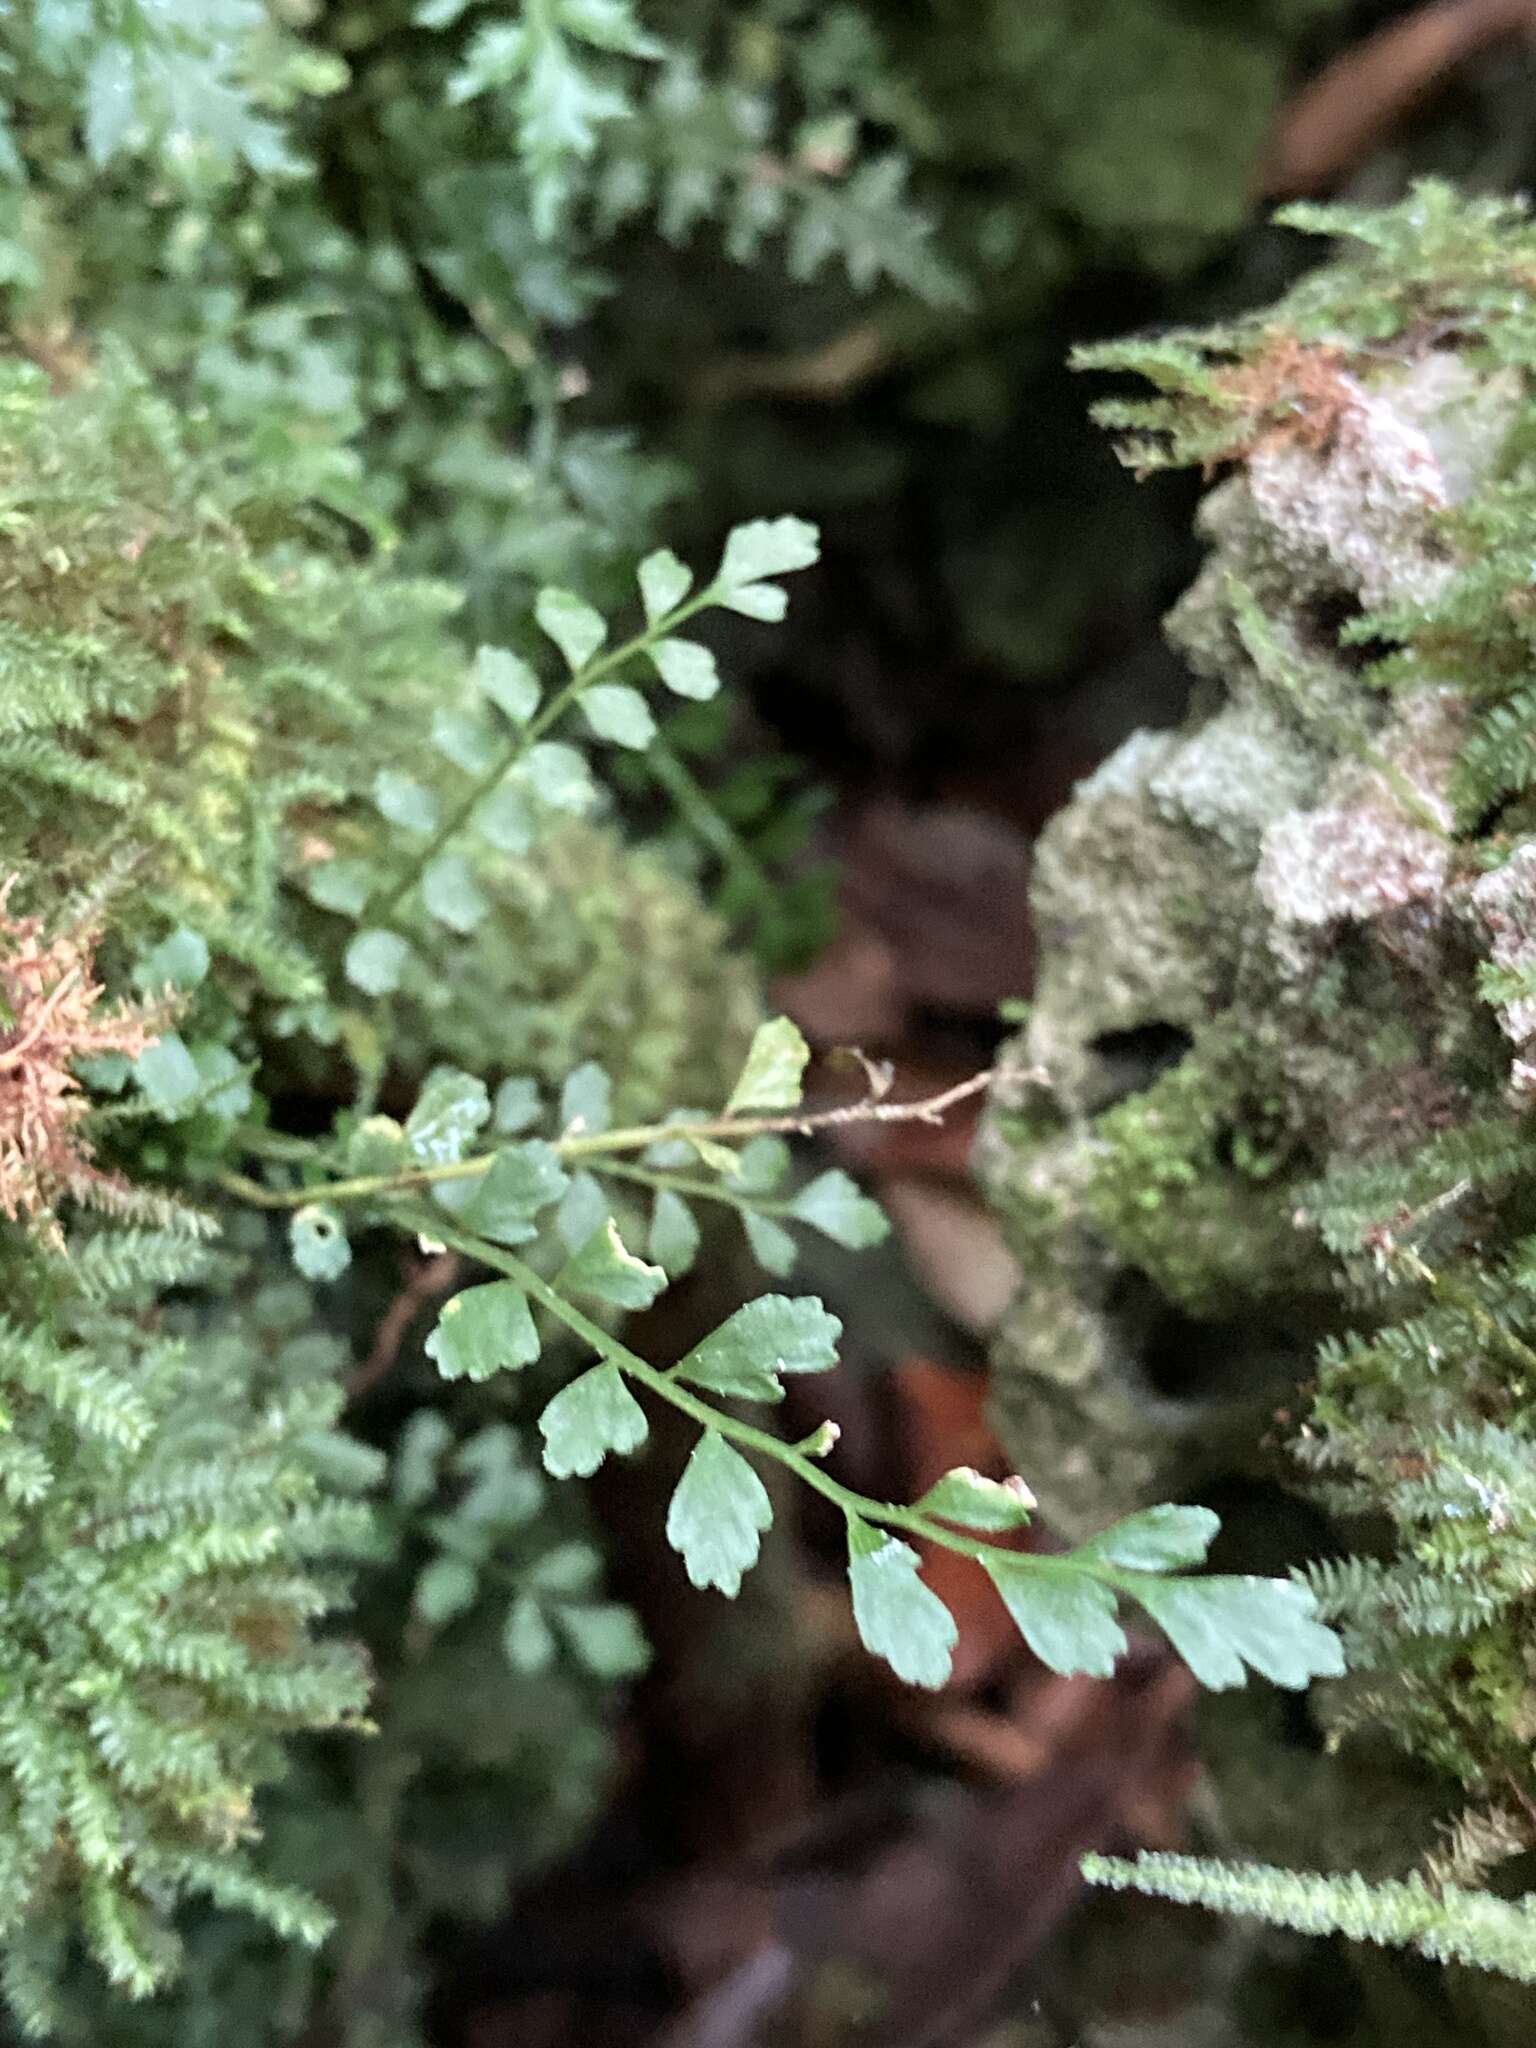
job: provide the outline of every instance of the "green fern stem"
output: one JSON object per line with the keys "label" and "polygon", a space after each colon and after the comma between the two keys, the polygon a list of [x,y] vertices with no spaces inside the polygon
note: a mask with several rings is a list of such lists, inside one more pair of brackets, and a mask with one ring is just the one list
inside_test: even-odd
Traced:
{"label": "green fern stem", "polygon": [[[1039,1557],[968,1537],[913,1507],[871,1498],[834,1480],[802,1445],[792,1444],[703,1400],[666,1371],[647,1362],[580,1310],[522,1259],[486,1240],[444,1224],[437,1213],[423,1210],[405,1213],[399,1220],[427,1240],[445,1245],[507,1277],[608,1364],[700,1426],[713,1431],[747,1451],[778,1464],[842,1511],[851,1525],[865,1523],[899,1531],[984,1564],[999,1563],[1011,1570],[1026,1567],[1052,1577],[1065,1571],[1094,1580],[1129,1598],[1138,1596],[1137,1575],[1097,1563],[1087,1564],[1068,1556]],[[823,1456],[837,1438],[825,1425],[805,1442],[819,1442]]]}
{"label": "green fern stem", "polygon": [[420,848],[377,909],[384,918],[394,914],[430,866],[467,825],[480,804],[491,795],[529,750],[555,727],[589,687],[620,670],[718,599],[718,584],[712,584],[627,641],[584,664],[507,744],[488,769],[472,781],[468,791]]}
{"label": "green fern stem", "polygon": [[669,1191],[680,1196],[722,1204],[740,1212],[770,1217],[794,1217],[793,1204],[789,1201],[736,1193],[726,1183],[714,1183],[692,1176],[648,1169],[640,1166],[611,1162],[598,1165],[598,1171],[610,1178],[619,1179],[657,1191]]}

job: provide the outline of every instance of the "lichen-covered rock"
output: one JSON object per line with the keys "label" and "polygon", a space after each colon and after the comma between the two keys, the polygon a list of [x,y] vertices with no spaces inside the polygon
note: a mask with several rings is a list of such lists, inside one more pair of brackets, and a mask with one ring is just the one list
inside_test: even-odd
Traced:
{"label": "lichen-covered rock", "polygon": [[[1289,1866],[1396,1876],[1418,1868],[1435,1884],[1521,1889],[1515,1855],[1536,1845],[1536,1664],[1529,1622],[1535,1572],[1536,1154],[1527,1120],[1536,1053],[1536,763],[1530,563],[1536,547],[1536,237],[1521,211],[1424,187],[1390,214],[1328,217],[1364,246],[1306,281],[1280,307],[1212,335],[1130,345],[1114,357],[1171,395],[1107,407],[1140,467],[1188,460],[1229,469],[1199,515],[1210,554],[1168,626],[1195,679],[1189,715],[1177,730],[1138,734],[1084,785],[1041,840],[1034,884],[1041,964],[1035,1008],[998,1084],[979,1156],[1025,1278],[994,1355],[997,1416],[1010,1448],[1058,1526],[1075,1538],[1152,1499],[1205,1494],[1223,1507],[1228,1566],[1300,1566],[1344,1633],[1351,1671],[1283,1725],[1250,1700],[1208,1714],[1207,1757],[1222,1792],[1220,1843]],[[1435,1996],[1459,2043],[1529,2039],[1530,1993],[1492,2002],[1462,1977]],[[1240,1870],[1186,1895],[1294,1925]],[[1430,2012],[1383,1966],[1381,2014],[1396,2003],[1426,2039]],[[1472,1802],[1448,1836],[1435,1832],[1461,1795]]]}
{"label": "lichen-covered rock", "polygon": [[983,1157],[1028,1281],[999,1338],[998,1405],[1005,1431],[1059,1524],[1076,1536],[1140,1501],[1271,1463],[1264,1426],[1335,1314],[1332,1260],[1300,1209],[1299,1190],[1340,1161],[1367,1156],[1391,1134],[1432,1129],[1465,1099],[1468,1072],[1492,1068],[1491,1020],[1468,986],[1469,938],[1454,889],[1449,778],[1466,723],[1459,693],[1429,681],[1391,700],[1369,685],[1337,635],[1339,622],[1450,572],[1435,516],[1496,460],[1508,415],[1483,408],[1442,465],[1441,406],[1466,411],[1470,381],[1455,361],[1435,352],[1372,389],[1340,391],[1338,427],[1321,446],[1297,434],[1270,443],[1210,497],[1202,517],[1212,555],[1169,627],[1205,686],[1181,729],[1133,736],[1081,789],[1041,839],[1035,885],[1042,973],[1021,1052],[1048,1080],[1003,1084]]}

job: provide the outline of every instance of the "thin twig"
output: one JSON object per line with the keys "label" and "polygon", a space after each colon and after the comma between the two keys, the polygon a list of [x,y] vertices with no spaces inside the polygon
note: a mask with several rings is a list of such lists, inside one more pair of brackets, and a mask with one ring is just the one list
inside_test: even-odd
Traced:
{"label": "thin twig", "polygon": [[697,1138],[722,1140],[773,1134],[811,1135],[816,1131],[852,1123],[941,1122],[946,1112],[960,1102],[985,1090],[997,1071],[988,1068],[934,1096],[914,1101],[892,1103],[871,1096],[832,1109],[749,1118],[727,1116],[694,1123],[658,1124],[572,1137],[555,1143],[562,1156],[579,1156],[646,1148],[654,1143]]}
{"label": "thin twig", "polygon": [[388,1374],[397,1359],[406,1334],[415,1318],[433,1299],[455,1287],[463,1262],[456,1252],[444,1252],[419,1263],[390,1303],[378,1324],[373,1345],[368,1355],[347,1378],[345,1389],[348,1401],[357,1400]]}
{"label": "thin twig", "polygon": [[[599,1159],[606,1155],[642,1151],[657,1143],[704,1141],[730,1142],[765,1135],[810,1135],[818,1131],[857,1123],[940,1123],[951,1108],[983,1091],[1000,1071],[989,1068],[932,1096],[908,1102],[889,1102],[869,1097],[830,1109],[754,1117],[723,1116],[690,1123],[656,1123],[597,1133],[575,1133],[553,1141],[552,1149],[561,1159]],[[488,1173],[498,1155],[494,1151],[457,1161],[292,1188],[269,1188],[241,1173],[224,1173],[220,1183],[227,1191],[257,1206],[282,1209],[314,1202],[341,1202],[386,1197],[441,1183],[471,1179]]]}

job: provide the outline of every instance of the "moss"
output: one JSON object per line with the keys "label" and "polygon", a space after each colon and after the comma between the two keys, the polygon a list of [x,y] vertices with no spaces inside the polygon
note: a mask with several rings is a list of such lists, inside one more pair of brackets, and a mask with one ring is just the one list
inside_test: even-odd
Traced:
{"label": "moss", "polygon": [[1282,1172],[1288,1137],[1265,1120],[1265,1104],[1252,1103],[1243,1077],[1232,1072],[1232,1053],[1199,1043],[1176,1068],[1101,1116],[1095,1126],[1100,1141],[1082,1199],[1093,1226],[1127,1264],[1148,1277],[1163,1296],[1198,1318],[1230,1314],[1254,1295],[1280,1294],[1322,1284],[1317,1251],[1297,1231]]}
{"label": "moss", "polygon": [[644,1118],[680,1104],[718,1105],[729,1093],[755,1022],[759,999],[752,970],[727,952],[723,927],[661,858],[628,847],[616,831],[600,824],[569,822],[542,837],[531,856],[501,862],[487,884],[492,911],[471,935],[424,926],[417,931],[423,961],[399,1008],[394,1056],[415,1073],[443,1058],[475,1073],[528,1072],[553,1088],[579,1062],[594,1058],[615,1077],[614,1110],[621,1120]]}

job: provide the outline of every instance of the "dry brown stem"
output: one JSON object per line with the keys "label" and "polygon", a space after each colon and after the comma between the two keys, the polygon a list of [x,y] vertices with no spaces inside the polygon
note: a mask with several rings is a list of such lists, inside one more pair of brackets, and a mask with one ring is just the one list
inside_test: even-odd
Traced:
{"label": "dry brown stem", "polygon": [[1327,192],[1370,153],[1448,74],[1483,49],[1520,33],[1536,34],[1536,0],[1438,0],[1386,25],[1337,57],[1294,95],[1283,110],[1261,174],[1260,191],[1268,198],[1312,196]]}
{"label": "dry brown stem", "polygon": [[62,1198],[108,1207],[124,1192],[118,1181],[95,1166],[81,1126],[91,1106],[75,1072],[76,1061],[113,1052],[135,1058],[152,1042],[163,1020],[160,1011],[122,1006],[102,1008],[103,988],[93,977],[94,932],[75,928],[45,938],[42,919],[11,916],[8,905],[15,877],[0,885],[0,996],[5,1020],[0,1029],[0,1212],[10,1219],[39,1218],[50,1237],[59,1235],[53,1212]]}

